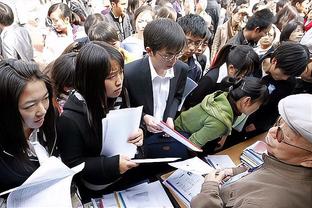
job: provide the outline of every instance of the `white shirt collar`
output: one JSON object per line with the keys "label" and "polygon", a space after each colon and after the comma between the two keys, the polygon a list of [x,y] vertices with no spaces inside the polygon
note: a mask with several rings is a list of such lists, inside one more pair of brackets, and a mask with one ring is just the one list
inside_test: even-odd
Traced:
{"label": "white shirt collar", "polygon": [[167,70],[166,69],[166,73],[164,77],[162,77],[159,75],[157,73],[154,67],[153,66],[152,62],[150,57],[148,57],[150,70],[151,72],[151,80],[152,80],[157,77],[165,78],[169,78],[170,79],[174,77],[174,71],[173,67]]}

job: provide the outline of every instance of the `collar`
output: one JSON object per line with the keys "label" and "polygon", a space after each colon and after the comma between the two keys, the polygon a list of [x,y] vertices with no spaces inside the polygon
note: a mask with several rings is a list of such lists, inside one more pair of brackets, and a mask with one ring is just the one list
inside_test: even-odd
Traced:
{"label": "collar", "polygon": [[256,47],[256,43],[253,41],[248,41],[245,37],[243,33],[243,32],[245,28],[243,29],[242,30],[238,32],[239,36],[239,39],[242,45],[248,45],[252,47]]}
{"label": "collar", "polygon": [[153,80],[157,77],[164,78],[168,78],[170,79],[174,77],[174,72],[173,67],[167,70],[166,69],[166,73],[164,77],[161,76],[157,74],[157,73],[154,67],[153,66],[152,62],[150,57],[148,57],[149,65],[151,73],[151,80]]}
{"label": "collar", "polygon": [[116,16],[115,15],[112,10],[110,10],[110,14],[114,21],[119,22],[123,20],[123,16],[118,17]]}

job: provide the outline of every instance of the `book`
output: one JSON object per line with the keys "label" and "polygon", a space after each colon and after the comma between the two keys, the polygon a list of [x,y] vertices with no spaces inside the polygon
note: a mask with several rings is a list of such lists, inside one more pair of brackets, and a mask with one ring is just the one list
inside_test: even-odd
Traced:
{"label": "book", "polygon": [[205,158],[208,164],[215,169],[219,169],[230,168],[236,167],[236,166],[232,160],[228,155],[209,155],[205,157]]}
{"label": "book", "polygon": [[250,168],[256,168],[263,164],[262,154],[268,153],[267,152],[266,145],[265,143],[261,141],[258,141],[244,149],[240,157],[241,162],[247,167]]}
{"label": "book", "polygon": [[158,124],[166,134],[170,135],[173,138],[177,140],[186,146],[190,149],[194,151],[200,152],[204,151],[199,146],[193,143],[182,135],[177,131],[173,129],[170,128],[165,122],[161,121]]}
{"label": "book", "polygon": [[39,168],[20,186],[1,193],[0,192],[0,196],[5,194],[10,193],[7,200],[7,207],[20,207],[18,208],[27,207],[72,207],[71,195],[70,190],[72,179],[74,175],[82,170],[84,166],[84,163],[77,166],[71,169],[66,166],[61,160],[53,156],[43,162]]}
{"label": "book", "polygon": [[101,154],[109,157],[112,156],[122,154],[132,158],[134,157],[137,151],[137,146],[128,142],[128,139],[130,135],[139,129],[141,118],[143,106],[133,108],[128,108],[110,111],[106,117],[106,118],[102,119],[102,145]]}

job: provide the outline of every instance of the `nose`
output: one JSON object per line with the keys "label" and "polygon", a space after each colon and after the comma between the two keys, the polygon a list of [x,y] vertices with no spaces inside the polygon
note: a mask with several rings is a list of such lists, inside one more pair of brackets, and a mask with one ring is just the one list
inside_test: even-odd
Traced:
{"label": "nose", "polygon": [[41,117],[45,115],[47,111],[46,107],[45,106],[41,101],[38,105],[37,112],[36,111],[36,116]]}
{"label": "nose", "polygon": [[118,74],[116,80],[115,84],[117,84],[115,85],[119,87],[122,83],[123,79],[123,74]]}

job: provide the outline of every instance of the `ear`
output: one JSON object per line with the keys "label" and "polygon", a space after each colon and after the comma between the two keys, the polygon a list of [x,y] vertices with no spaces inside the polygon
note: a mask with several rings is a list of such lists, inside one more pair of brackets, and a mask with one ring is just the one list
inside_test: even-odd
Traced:
{"label": "ear", "polygon": [[154,54],[151,48],[150,47],[146,47],[145,49],[147,54],[150,56],[153,56]]}
{"label": "ear", "polygon": [[258,33],[262,32],[261,31],[260,27],[256,27],[255,29],[254,27],[254,31]]}
{"label": "ear", "polygon": [[113,9],[116,5],[116,3],[115,2],[111,2],[111,6]]}
{"label": "ear", "polygon": [[69,17],[65,17],[64,20],[65,23],[68,24],[70,23],[70,21]]}
{"label": "ear", "polygon": [[242,105],[245,106],[245,107],[250,105],[251,103],[251,97],[247,96],[245,97],[243,97],[242,100]]}
{"label": "ear", "polygon": [[234,77],[236,73],[236,70],[232,64],[230,64],[227,69],[228,69],[228,75],[232,77]]}

